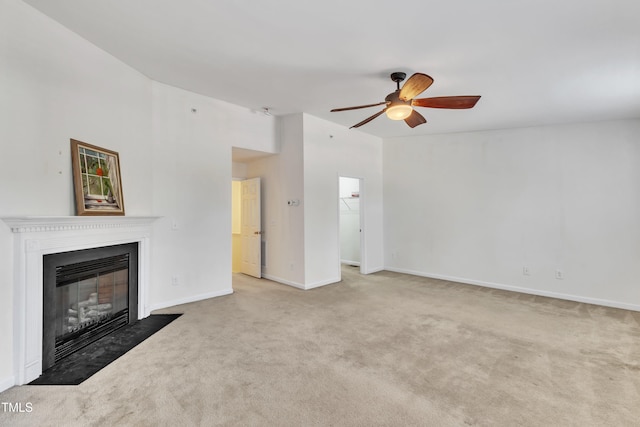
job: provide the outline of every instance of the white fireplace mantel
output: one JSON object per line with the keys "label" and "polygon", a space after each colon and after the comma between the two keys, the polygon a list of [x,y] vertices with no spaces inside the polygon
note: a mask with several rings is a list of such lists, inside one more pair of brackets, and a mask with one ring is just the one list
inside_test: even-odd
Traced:
{"label": "white fireplace mantel", "polygon": [[148,298],[150,267],[150,241],[153,223],[158,217],[107,216],[73,217],[26,217],[2,218],[12,231],[14,243],[13,277],[14,287],[14,351],[15,381],[18,385],[27,383],[39,377],[42,371],[43,271],[42,261],[43,256],[49,254],[136,242],[138,243],[138,318],[144,318],[150,314]]}
{"label": "white fireplace mantel", "polygon": [[13,233],[26,233],[56,231],[82,230],[93,229],[106,229],[123,228],[139,226],[149,226],[159,217],[117,216],[56,216],[52,217],[34,216],[27,216],[23,217],[1,218],[10,228]]}

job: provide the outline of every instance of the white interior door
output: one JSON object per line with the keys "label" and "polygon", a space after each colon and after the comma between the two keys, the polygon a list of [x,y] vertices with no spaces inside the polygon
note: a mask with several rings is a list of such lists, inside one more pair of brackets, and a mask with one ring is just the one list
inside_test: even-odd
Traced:
{"label": "white interior door", "polygon": [[242,181],[241,194],[241,254],[242,252],[241,272],[254,277],[261,278],[261,215],[260,177]]}

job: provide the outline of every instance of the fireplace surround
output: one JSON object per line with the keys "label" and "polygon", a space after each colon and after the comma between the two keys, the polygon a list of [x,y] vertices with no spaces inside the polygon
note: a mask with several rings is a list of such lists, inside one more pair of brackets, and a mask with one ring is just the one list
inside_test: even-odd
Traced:
{"label": "fireplace surround", "polygon": [[14,324],[13,337],[14,359],[14,376],[16,385],[25,384],[39,377],[43,370],[43,353],[42,349],[43,333],[43,259],[45,255],[132,243],[137,243],[138,292],[136,308],[138,320],[149,316],[148,298],[150,258],[150,241],[153,223],[157,217],[26,217],[2,219],[12,231],[14,247],[13,271],[14,293]]}

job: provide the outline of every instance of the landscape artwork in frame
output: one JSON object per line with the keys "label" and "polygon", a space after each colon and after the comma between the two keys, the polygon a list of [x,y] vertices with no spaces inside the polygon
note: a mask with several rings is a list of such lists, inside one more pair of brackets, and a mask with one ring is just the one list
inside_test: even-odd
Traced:
{"label": "landscape artwork in frame", "polygon": [[124,215],[125,213],[120,172],[119,157],[117,152],[112,151],[79,141],[71,139],[72,166],[77,215]]}

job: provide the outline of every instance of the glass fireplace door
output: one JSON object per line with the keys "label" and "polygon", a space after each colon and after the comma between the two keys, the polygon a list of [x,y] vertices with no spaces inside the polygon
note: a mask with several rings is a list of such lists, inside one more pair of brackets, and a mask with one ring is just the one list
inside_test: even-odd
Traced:
{"label": "glass fireplace door", "polygon": [[126,254],[92,261],[61,266],[56,269],[55,313],[55,361],[60,359],[128,323],[129,289],[129,256]]}

